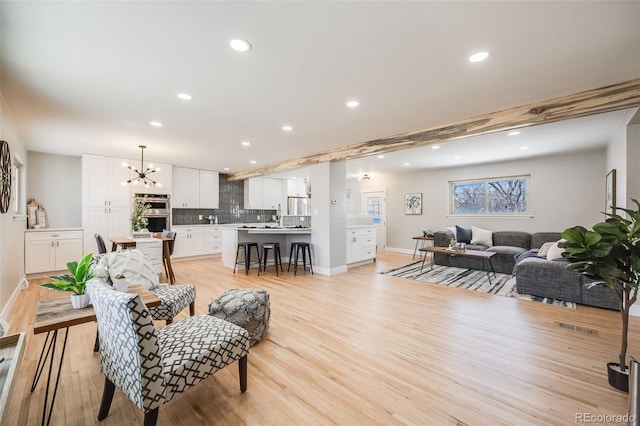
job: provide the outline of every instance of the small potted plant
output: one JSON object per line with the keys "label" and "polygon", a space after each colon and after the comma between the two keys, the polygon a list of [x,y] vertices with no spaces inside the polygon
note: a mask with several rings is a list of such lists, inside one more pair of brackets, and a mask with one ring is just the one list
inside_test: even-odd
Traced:
{"label": "small potted plant", "polygon": [[567,241],[562,244],[567,251],[562,255],[570,261],[568,267],[595,281],[587,285],[590,287],[598,285],[607,287],[614,291],[620,302],[620,310],[622,326],[621,341],[618,363],[607,363],[609,384],[620,390],[628,391],[629,370],[626,364],[628,326],[630,308],[636,302],[640,280],[640,203],[635,199],[631,199],[636,205],[636,210],[618,208],[626,213],[626,218],[616,214],[606,214],[607,218],[605,222],[594,224],[592,232],[580,226],[567,229],[561,235]]}
{"label": "small potted plant", "polygon": [[84,256],[80,262],[68,262],[67,266],[72,275],[65,274],[61,275],[51,276],[52,282],[42,284],[43,287],[63,291],[70,291],[74,293],[71,297],[71,302],[74,309],[79,309],[88,306],[89,300],[89,296],[86,292],[86,282],[95,276],[90,272],[91,260],[94,253],[89,253]]}

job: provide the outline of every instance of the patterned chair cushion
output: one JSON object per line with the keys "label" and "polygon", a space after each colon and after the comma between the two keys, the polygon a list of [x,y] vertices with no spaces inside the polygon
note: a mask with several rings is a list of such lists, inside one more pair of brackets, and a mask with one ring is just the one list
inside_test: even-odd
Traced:
{"label": "patterned chair cushion", "polygon": [[128,285],[137,284],[142,285],[148,289],[152,290],[159,285],[158,273],[154,269],[149,259],[139,250],[135,249],[118,251],[105,254],[106,264],[104,265],[107,269],[112,283],[118,275],[124,276]]}
{"label": "patterned chair cushion", "polygon": [[268,331],[270,316],[270,303],[269,296],[266,290],[262,289],[231,289],[225,291],[219,298],[213,301],[209,306],[209,314],[218,318],[220,318],[242,327],[248,331],[251,339],[251,347],[262,340]]}
{"label": "patterned chair cushion", "polygon": [[226,366],[248,354],[250,344],[248,331],[240,327],[223,320],[205,315],[191,317],[187,319],[167,326],[157,331],[158,339],[161,349],[164,379],[166,384],[165,397],[167,402],[177,394],[182,392]]}
{"label": "patterned chair cushion", "polygon": [[171,320],[180,312],[195,300],[196,294],[196,288],[194,284],[171,285],[161,284],[151,290],[161,301],[161,305],[150,309],[152,316],[155,320]]}

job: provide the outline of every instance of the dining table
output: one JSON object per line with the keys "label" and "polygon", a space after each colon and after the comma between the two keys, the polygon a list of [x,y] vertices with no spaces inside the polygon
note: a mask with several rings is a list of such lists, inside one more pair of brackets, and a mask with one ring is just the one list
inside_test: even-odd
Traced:
{"label": "dining table", "polygon": [[[171,253],[169,245],[173,239],[168,237],[164,237],[160,235],[154,235],[153,238],[161,240],[163,245],[163,258],[167,268],[168,274],[168,280],[170,284],[175,284],[175,278],[171,262]],[[122,249],[135,248],[137,243],[135,238],[125,237],[109,237],[109,241],[111,241],[112,245],[111,251],[117,251],[119,245]]]}

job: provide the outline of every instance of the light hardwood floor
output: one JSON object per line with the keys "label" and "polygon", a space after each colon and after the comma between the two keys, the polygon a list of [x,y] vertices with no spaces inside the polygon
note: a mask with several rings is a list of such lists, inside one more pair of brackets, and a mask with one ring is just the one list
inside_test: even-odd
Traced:
{"label": "light hardwood floor", "polygon": [[[158,425],[295,424],[461,424],[478,425],[575,424],[577,412],[598,415],[626,414],[627,396],[607,385],[605,362],[617,360],[619,313],[581,306],[575,310],[449,288],[377,274],[410,261],[412,256],[385,253],[373,264],[351,269],[348,273],[331,277],[308,273],[275,275],[271,267],[265,276],[235,274],[222,266],[219,258],[175,263],[176,281],[197,283],[196,314],[206,314],[209,302],[227,288],[258,287],[269,290],[272,313],[268,337],[250,350],[248,392],[240,394],[236,365],[222,371],[161,407]],[[72,327],[52,425],[141,425],[142,413],[117,390],[109,416],[99,424],[96,419],[103,385],[98,356],[92,352],[95,323]],[[10,425],[40,425],[44,388],[43,379],[33,394],[29,390],[44,336],[31,333],[37,299],[62,296],[33,283],[21,293],[9,317],[12,332],[27,331],[27,348],[21,371],[5,415]],[[639,355],[640,318],[632,318],[629,353]],[[557,326],[557,321],[595,330],[593,335],[568,330]]]}

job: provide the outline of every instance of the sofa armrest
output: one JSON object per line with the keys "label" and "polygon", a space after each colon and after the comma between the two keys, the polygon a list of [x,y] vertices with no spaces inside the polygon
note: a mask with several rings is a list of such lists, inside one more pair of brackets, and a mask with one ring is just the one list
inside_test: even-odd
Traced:
{"label": "sofa armrest", "polygon": [[447,229],[439,231],[438,231],[434,233],[434,247],[448,247],[450,242],[451,238],[455,238],[455,237],[451,231]]}

